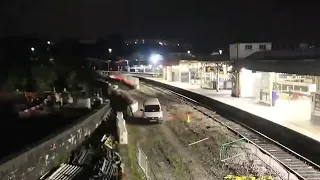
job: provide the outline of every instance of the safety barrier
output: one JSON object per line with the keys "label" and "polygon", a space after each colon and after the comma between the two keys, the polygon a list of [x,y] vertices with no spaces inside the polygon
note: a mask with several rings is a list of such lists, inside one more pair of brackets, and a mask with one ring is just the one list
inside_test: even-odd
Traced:
{"label": "safety barrier", "polygon": [[99,126],[106,114],[111,114],[110,102],[108,102],[96,112],[78,120],[76,123],[70,125],[46,138],[42,143],[37,143],[37,145],[32,145],[32,147],[28,148],[23,152],[21,152],[13,157],[9,157],[1,161],[0,170],[0,180],[25,179],[37,179],[43,175],[55,166],[57,161],[67,155],[75,148],[86,139],[84,138],[89,135]]}
{"label": "safety barrier", "polygon": [[129,97],[132,101],[132,103],[130,105],[132,112],[134,113],[138,111],[138,101],[137,101],[134,99]]}
{"label": "safety barrier", "polygon": [[139,77],[141,81],[171,90],[185,96],[197,101],[213,109],[219,114],[224,117],[250,127],[270,138],[277,140],[281,144],[289,148],[294,150],[301,155],[309,159],[312,159],[312,161],[319,164],[320,162],[319,151],[320,153],[320,144],[315,140],[304,135],[273,122],[257,116],[248,112],[242,110],[214,99],[209,98],[203,95],[196,93],[177,87],[166,84],[153,80]]}
{"label": "safety barrier", "polygon": [[117,119],[117,128],[119,140],[120,145],[121,144],[128,144],[128,134],[126,126],[126,123],[123,117],[123,113],[121,112],[117,112],[116,121]]}

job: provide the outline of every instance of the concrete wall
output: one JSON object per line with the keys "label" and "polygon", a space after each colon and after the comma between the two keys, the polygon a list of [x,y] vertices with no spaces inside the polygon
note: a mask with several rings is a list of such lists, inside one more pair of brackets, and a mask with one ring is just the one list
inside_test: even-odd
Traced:
{"label": "concrete wall", "polygon": [[[71,125],[47,138],[44,142],[33,148],[29,149],[25,152],[6,162],[3,162],[0,166],[0,180],[22,180],[37,179],[43,175],[55,166],[59,164],[62,159],[66,158],[68,154],[86,139],[84,138],[92,133],[98,126],[101,122],[103,118],[107,113],[111,113],[110,103],[109,102],[98,111],[84,118],[76,123]],[[2,145],[1,148],[5,148],[6,145]]]}

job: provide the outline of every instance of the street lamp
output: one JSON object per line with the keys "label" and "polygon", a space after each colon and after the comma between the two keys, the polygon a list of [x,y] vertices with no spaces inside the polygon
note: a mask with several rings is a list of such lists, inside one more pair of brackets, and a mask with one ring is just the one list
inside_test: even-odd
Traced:
{"label": "street lamp", "polygon": [[189,55],[191,53],[189,49],[187,52]]}
{"label": "street lamp", "polygon": [[52,43],[49,41],[47,41],[47,44],[50,45]]}
{"label": "street lamp", "polygon": [[31,51],[34,52],[35,50],[35,48],[33,47],[31,47]]}
{"label": "street lamp", "polygon": [[110,48],[108,50],[110,54],[112,51],[112,49]]}
{"label": "street lamp", "polygon": [[159,54],[152,54],[149,59],[150,60],[152,64],[157,64],[158,62],[163,60],[163,57]]}

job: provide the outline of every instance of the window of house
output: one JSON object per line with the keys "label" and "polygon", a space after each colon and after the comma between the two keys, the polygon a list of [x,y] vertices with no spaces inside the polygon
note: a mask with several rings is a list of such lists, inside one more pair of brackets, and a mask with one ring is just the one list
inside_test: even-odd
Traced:
{"label": "window of house", "polygon": [[264,43],[263,45],[259,45],[259,49],[261,50],[265,50],[266,49],[266,45]]}
{"label": "window of house", "polygon": [[252,49],[252,45],[245,45],[245,49],[247,50],[251,50]]}

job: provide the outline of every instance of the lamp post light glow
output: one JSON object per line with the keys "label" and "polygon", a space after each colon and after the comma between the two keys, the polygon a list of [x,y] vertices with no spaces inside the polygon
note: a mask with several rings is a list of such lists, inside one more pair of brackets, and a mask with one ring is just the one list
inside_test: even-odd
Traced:
{"label": "lamp post light glow", "polygon": [[150,60],[152,64],[157,64],[158,62],[163,60],[163,57],[159,54],[152,54],[149,59]]}
{"label": "lamp post light glow", "polygon": [[31,47],[31,51],[34,52],[35,50],[35,48],[33,47]]}
{"label": "lamp post light glow", "polygon": [[52,43],[49,41],[47,41],[47,44],[50,45]]}
{"label": "lamp post light glow", "polygon": [[112,49],[110,48],[108,50],[110,54],[112,51]]}
{"label": "lamp post light glow", "polygon": [[189,49],[187,52],[189,55],[191,53]]}

